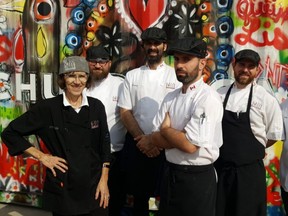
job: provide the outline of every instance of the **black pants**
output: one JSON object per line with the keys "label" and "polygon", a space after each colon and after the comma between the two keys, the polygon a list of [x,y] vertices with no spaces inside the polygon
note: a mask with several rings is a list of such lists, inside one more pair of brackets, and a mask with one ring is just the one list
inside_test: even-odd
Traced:
{"label": "black pants", "polygon": [[122,151],[118,151],[120,152],[116,152],[112,153],[113,158],[111,164],[111,168],[109,172],[109,178],[108,183],[110,196],[109,205],[109,216],[119,216],[121,215],[121,211],[124,205],[126,200],[125,183],[125,174],[121,169],[121,155]]}
{"label": "black pants", "polygon": [[149,158],[144,154],[136,147],[136,143],[132,136],[128,133],[127,133],[123,150],[122,151],[122,157],[121,161],[122,167],[126,174],[126,183],[127,193],[133,195],[134,198],[133,213],[134,216],[149,216],[149,204],[148,202],[150,197],[159,195],[159,190],[160,178],[162,174],[163,167],[163,163],[165,159],[165,155],[163,151],[161,153],[158,157],[154,158]]}
{"label": "black pants", "polygon": [[281,195],[283,203],[285,210],[287,216],[288,213],[288,192],[286,192],[283,188],[282,186],[281,188]]}
{"label": "black pants", "polygon": [[191,215],[200,216],[215,216],[216,190],[217,187],[216,182],[216,174],[213,165],[193,166],[179,165],[168,163],[167,167],[165,171],[163,187],[161,191],[160,200],[160,216],[193,216]]}

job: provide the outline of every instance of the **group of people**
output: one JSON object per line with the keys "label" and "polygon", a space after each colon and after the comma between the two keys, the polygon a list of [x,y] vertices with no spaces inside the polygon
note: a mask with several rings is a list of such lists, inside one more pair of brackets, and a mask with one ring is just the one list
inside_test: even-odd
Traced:
{"label": "group of people", "polygon": [[[54,216],[120,216],[128,194],[133,195],[133,216],[149,216],[149,197],[160,196],[159,216],[166,216],[214,216],[266,216],[266,180],[264,163],[265,149],[279,140],[284,140],[288,113],[288,102],[282,104],[282,113],[278,101],[256,82],[259,69],[260,58],[257,52],[247,49],[237,52],[232,63],[235,81],[232,85],[221,88],[217,92],[203,81],[203,71],[206,66],[207,46],[203,40],[192,38],[179,39],[168,46],[166,31],[152,26],[141,33],[142,45],[146,58],[146,64],[127,72],[125,78],[111,74],[111,56],[105,48],[99,45],[90,47],[86,53],[86,59],[79,56],[66,57],[60,64],[58,83],[63,93],[53,98],[41,101],[8,125],[0,136],[12,156],[25,153],[37,158],[46,168],[46,177],[43,192],[43,208],[52,212]],[[284,204],[288,204],[288,159],[288,143],[285,142],[282,154],[281,168],[282,194]],[[35,135],[43,140],[49,152],[45,153],[31,144],[25,137],[29,135]],[[174,56],[174,69],[163,62],[165,54]]]}

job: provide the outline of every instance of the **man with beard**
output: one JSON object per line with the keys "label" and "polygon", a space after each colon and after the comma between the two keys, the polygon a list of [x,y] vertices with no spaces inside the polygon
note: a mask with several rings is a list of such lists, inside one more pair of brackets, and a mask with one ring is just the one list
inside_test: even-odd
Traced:
{"label": "man with beard", "polygon": [[164,155],[159,147],[152,147],[143,154],[140,150],[139,145],[148,146],[150,142],[150,136],[152,129],[152,121],[158,110],[161,102],[166,94],[177,88],[180,84],[177,80],[173,68],[164,63],[164,53],[167,47],[167,36],[164,30],[154,27],[146,29],[141,35],[142,44],[146,57],[146,64],[138,68],[132,70],[127,73],[125,78],[123,90],[119,98],[119,102],[121,118],[128,132],[126,136],[123,152],[123,167],[127,173],[128,177],[127,182],[129,194],[133,195],[134,199],[133,215],[142,216],[149,216],[149,207],[148,203],[150,196],[155,196],[155,190],[160,173],[159,170],[164,159]]}
{"label": "man with beard", "polygon": [[202,216],[215,216],[216,189],[217,187],[216,178],[216,174],[214,170],[213,163],[219,156],[219,149],[222,144],[222,132],[221,123],[223,112],[223,108],[219,94],[203,81],[203,70],[206,64],[207,46],[203,40],[191,38],[184,38],[176,41],[168,50],[168,54],[174,55],[174,65],[177,78],[184,86],[168,94],[164,99],[160,109],[153,122],[154,127],[151,139],[153,145],[165,149],[167,163],[160,196],[160,216],[176,216],[174,215],[189,216],[193,215]]}
{"label": "man with beard", "polygon": [[119,108],[117,105],[118,97],[119,93],[123,86],[123,78],[119,76],[114,76],[109,73],[112,64],[110,55],[107,50],[100,45],[96,46],[92,46],[87,50],[86,59],[88,61],[89,65],[91,81],[91,86],[87,90],[87,95],[99,99],[104,104],[106,112],[111,141],[111,149],[112,157],[111,168],[109,174],[109,179],[108,184],[110,193],[109,210],[109,216],[120,216],[122,208],[126,199],[126,195],[123,189],[124,182],[123,175],[120,168],[120,164],[121,154],[125,138],[126,130],[120,118]]}
{"label": "man with beard", "polygon": [[265,148],[269,147],[282,138],[283,125],[281,111],[278,101],[263,88],[254,81],[260,70],[259,68],[260,58],[257,52],[249,49],[245,49],[236,53],[232,65],[234,72],[235,82],[230,86],[224,87],[219,90],[223,103],[224,109],[224,113],[222,122],[223,138],[223,145],[220,149],[220,155],[215,165],[219,176],[217,195],[216,216],[265,216],[267,211],[266,206],[266,181],[265,168],[263,162],[265,155]]}

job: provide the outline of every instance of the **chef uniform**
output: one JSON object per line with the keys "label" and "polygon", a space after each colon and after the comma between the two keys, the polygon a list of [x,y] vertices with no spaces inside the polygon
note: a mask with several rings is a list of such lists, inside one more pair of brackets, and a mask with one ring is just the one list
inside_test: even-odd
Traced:
{"label": "chef uniform", "polygon": [[199,148],[196,152],[192,154],[184,152],[176,148],[165,149],[167,163],[167,167],[163,179],[163,185],[160,200],[160,215],[167,216],[179,215],[184,216],[196,215],[200,216],[212,216],[215,212],[216,188],[216,176],[213,163],[219,156],[219,148],[222,144],[222,131],[221,122],[223,111],[221,100],[215,91],[209,86],[201,78],[187,89],[185,95],[178,89],[168,94],[165,98],[158,113],[153,122],[154,126],[154,131],[159,131],[166,113],[169,112],[171,123],[171,127],[181,131],[185,130],[187,139]]}
{"label": "chef uniform", "polygon": [[217,196],[217,201],[216,216],[262,216],[266,215],[266,176],[263,161],[265,154],[266,143],[268,139],[275,140],[281,139],[282,124],[280,119],[281,113],[279,105],[276,99],[274,98],[262,87],[253,82],[245,87],[245,89],[237,89],[236,85],[232,83],[227,92],[227,87],[220,91],[224,100],[223,104],[224,108],[224,113],[222,122],[223,132],[223,145],[220,149],[220,155],[215,166],[218,172],[219,178]]}

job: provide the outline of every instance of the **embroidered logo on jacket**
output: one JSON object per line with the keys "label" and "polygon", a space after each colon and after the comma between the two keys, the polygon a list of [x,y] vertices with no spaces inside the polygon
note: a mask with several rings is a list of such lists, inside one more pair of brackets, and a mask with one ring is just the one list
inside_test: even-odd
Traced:
{"label": "embroidered logo on jacket", "polygon": [[262,102],[258,101],[252,101],[251,104],[251,106],[256,108],[257,109],[261,109],[262,107]]}
{"label": "embroidered logo on jacket", "polygon": [[118,102],[118,97],[116,96],[112,96],[112,101],[117,102]]}
{"label": "embroidered logo on jacket", "polygon": [[91,121],[91,129],[94,129],[99,127],[99,120],[95,120]]}
{"label": "embroidered logo on jacket", "polygon": [[166,88],[169,89],[175,89],[175,83],[166,83]]}

